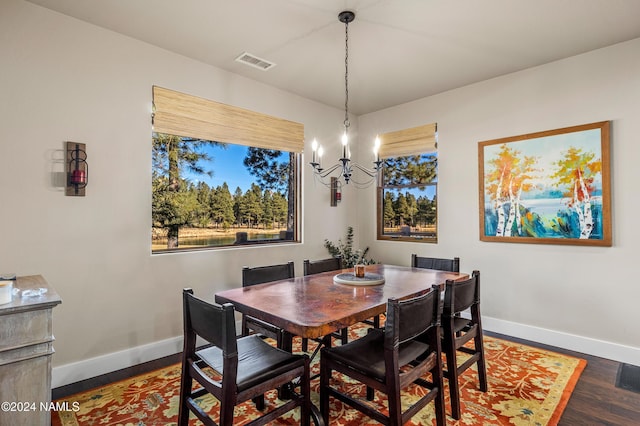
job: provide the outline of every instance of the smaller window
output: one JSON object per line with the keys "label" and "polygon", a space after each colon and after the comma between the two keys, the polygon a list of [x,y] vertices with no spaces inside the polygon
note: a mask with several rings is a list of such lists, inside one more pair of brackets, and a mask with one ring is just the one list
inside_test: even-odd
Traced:
{"label": "smaller window", "polygon": [[381,143],[380,153],[384,160],[384,168],[378,184],[377,220],[378,228],[377,236],[379,240],[415,241],[437,243],[437,177],[436,124],[431,124],[380,135]]}
{"label": "smaller window", "polygon": [[382,179],[382,183],[378,191],[378,222],[379,226],[378,239],[383,240],[392,240],[437,242],[437,153],[390,158],[386,159]]}

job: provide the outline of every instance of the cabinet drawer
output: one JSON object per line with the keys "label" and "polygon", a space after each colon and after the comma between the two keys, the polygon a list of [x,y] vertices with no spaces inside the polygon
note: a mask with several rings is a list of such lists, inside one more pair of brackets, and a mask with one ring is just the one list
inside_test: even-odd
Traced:
{"label": "cabinet drawer", "polygon": [[6,315],[0,315],[0,351],[8,350],[23,346],[52,340],[52,327],[51,323],[52,309],[41,309]]}

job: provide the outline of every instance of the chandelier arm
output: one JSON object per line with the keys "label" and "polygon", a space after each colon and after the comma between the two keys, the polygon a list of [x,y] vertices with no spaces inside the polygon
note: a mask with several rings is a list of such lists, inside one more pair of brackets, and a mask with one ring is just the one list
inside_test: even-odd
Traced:
{"label": "chandelier arm", "polygon": [[322,178],[325,178],[332,174],[335,170],[340,169],[338,168],[342,169],[343,165],[341,163],[337,163],[327,169],[324,169],[320,172],[315,172],[314,174]]}
{"label": "chandelier arm", "polygon": [[330,182],[326,182],[319,174],[314,173],[314,181],[318,182],[324,186],[328,188],[331,188],[331,184]]}
{"label": "chandelier arm", "polygon": [[370,177],[373,178],[377,177],[378,174],[380,169],[376,168],[370,169],[362,166],[357,163],[353,162],[352,166],[364,173]]}

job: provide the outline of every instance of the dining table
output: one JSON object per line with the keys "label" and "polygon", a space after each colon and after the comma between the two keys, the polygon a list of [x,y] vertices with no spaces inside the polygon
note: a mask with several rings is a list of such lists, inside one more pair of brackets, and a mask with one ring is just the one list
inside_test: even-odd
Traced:
{"label": "dining table", "polygon": [[254,317],[279,327],[284,333],[282,349],[291,351],[293,335],[310,339],[325,338],[325,344],[330,344],[329,335],[333,332],[381,314],[385,313],[387,301],[392,298],[403,299],[417,296],[432,290],[433,284],[443,287],[447,280],[457,281],[467,279],[469,274],[384,264],[365,265],[364,275],[374,279],[351,282],[334,278],[353,276],[353,268],[285,279],[247,287],[235,288],[215,293],[215,303],[232,303],[237,311]]}
{"label": "dining table", "polygon": [[[443,289],[447,280],[457,281],[469,278],[469,274],[384,264],[365,265],[363,279],[355,278],[354,268],[332,271],[221,291],[215,294],[215,303],[232,303],[238,312],[255,317],[280,328],[283,332],[281,349],[292,352],[294,336],[312,339],[322,338],[320,346],[331,346],[331,333],[386,312],[387,301],[392,298],[403,299],[418,296],[432,290],[432,286],[436,285]],[[325,426],[317,406],[311,403],[311,414],[316,426]],[[291,390],[285,387],[278,392],[280,398],[285,399],[290,397]]]}

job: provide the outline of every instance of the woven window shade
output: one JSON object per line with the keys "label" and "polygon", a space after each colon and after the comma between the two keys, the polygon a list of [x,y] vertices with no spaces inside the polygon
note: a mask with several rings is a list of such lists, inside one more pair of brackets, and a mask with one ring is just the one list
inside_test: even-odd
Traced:
{"label": "woven window shade", "polygon": [[435,135],[437,127],[435,123],[378,135],[381,143],[379,153],[381,158],[386,158],[413,155],[436,151],[436,140]]}
{"label": "woven window shade", "polygon": [[153,99],[154,111],[153,122],[154,132],[163,133],[214,141],[292,152],[302,152],[304,144],[304,128],[303,124],[298,123],[205,99],[159,87],[153,85]]}

